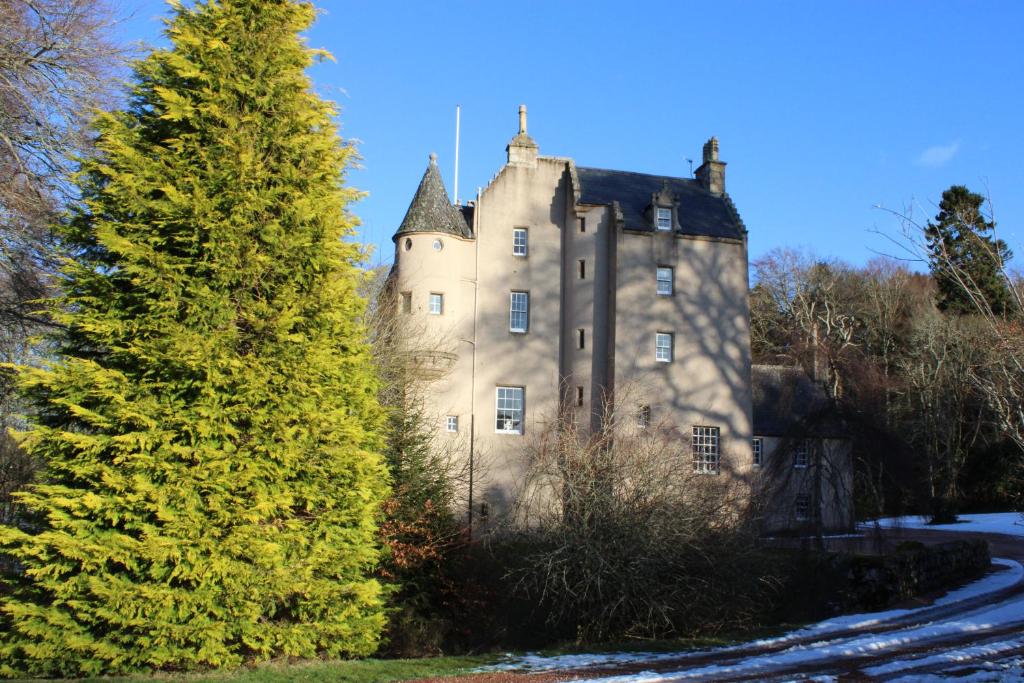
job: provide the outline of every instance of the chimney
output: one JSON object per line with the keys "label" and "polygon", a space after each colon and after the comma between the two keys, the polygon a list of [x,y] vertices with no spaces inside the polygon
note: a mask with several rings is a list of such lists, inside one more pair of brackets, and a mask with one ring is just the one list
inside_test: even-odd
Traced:
{"label": "chimney", "polygon": [[712,137],[703,145],[703,162],[696,172],[696,177],[707,190],[716,195],[721,195],[725,193],[725,169],[726,163],[719,160],[719,144],[716,137]]}
{"label": "chimney", "polygon": [[522,166],[535,167],[539,150],[538,146],[527,133],[526,105],[519,105],[519,131],[506,148],[508,164],[515,166]]}

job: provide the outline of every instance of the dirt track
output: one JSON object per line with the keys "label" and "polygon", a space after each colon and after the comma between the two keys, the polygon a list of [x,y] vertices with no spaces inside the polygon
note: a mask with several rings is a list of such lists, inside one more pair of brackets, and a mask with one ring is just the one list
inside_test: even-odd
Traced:
{"label": "dirt track", "polygon": [[[935,662],[934,656],[960,648],[1000,642],[1024,632],[1024,583],[1024,579],[998,592],[971,598],[949,605],[928,607],[873,625],[836,631],[778,642],[742,645],[726,649],[681,654],[676,658],[614,666],[604,665],[593,668],[532,673],[495,672],[461,677],[456,680],[471,683],[548,683],[615,676],[639,672],[662,673],[658,680],[749,681],[792,680],[815,676],[829,675],[840,681],[864,681],[887,680],[893,676],[864,674],[863,669],[894,661],[922,660],[920,665],[903,668],[898,676],[940,675],[945,671],[970,665],[970,659],[953,663]],[[996,534],[925,530],[889,530],[886,534],[886,545],[908,540],[933,543],[963,538],[988,540],[994,557],[1014,559],[1024,564],[1024,539]],[[914,634],[913,630],[972,618],[1005,605],[1019,606],[1018,617],[991,624],[980,623],[968,632],[959,631],[942,634]],[[855,645],[872,636],[887,639],[890,643],[884,650],[874,651]],[[1020,657],[1024,648],[999,651],[997,659]],[[812,661],[788,661],[787,653],[812,654]],[[849,539],[845,544],[851,546],[870,542],[866,540]],[[819,649],[823,655],[815,661],[813,656]],[[979,653],[978,658],[992,658],[990,654]]]}

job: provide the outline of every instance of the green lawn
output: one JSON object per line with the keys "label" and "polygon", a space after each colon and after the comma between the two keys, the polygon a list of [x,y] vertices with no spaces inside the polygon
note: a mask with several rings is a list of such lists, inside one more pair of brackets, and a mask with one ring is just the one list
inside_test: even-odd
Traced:
{"label": "green lawn", "polygon": [[417,659],[372,659],[352,661],[276,663],[226,672],[216,672],[205,674],[158,675],[109,678],[77,679],[80,683],[198,683],[204,682],[235,683],[335,682],[340,683],[381,683],[410,680],[418,678],[465,673],[474,668],[497,661],[498,657],[494,655],[483,656],[445,657]]}

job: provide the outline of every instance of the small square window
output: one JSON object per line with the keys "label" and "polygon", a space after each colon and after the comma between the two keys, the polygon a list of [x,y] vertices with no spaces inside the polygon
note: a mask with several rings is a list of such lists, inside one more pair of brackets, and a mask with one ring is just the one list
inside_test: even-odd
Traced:
{"label": "small square window", "polygon": [[520,387],[500,387],[496,388],[496,424],[495,429],[497,433],[512,434],[522,434],[522,428],[524,409],[524,389]]}
{"label": "small square window", "polygon": [[658,207],[656,211],[657,225],[657,229],[660,231],[672,231],[672,213],[670,208],[666,208]]}
{"label": "small square window", "polygon": [[673,334],[659,332],[655,334],[656,357],[656,361],[668,363],[673,361]]}
{"label": "small square window", "polygon": [[412,292],[401,292],[401,305],[403,313],[411,313],[412,309]]}
{"label": "small square window", "polygon": [[794,516],[797,521],[808,521],[810,518],[811,503],[809,494],[799,494],[795,497],[794,504]]}
{"label": "small square window", "polygon": [[795,444],[794,455],[794,468],[807,468],[810,463],[810,445],[808,440],[804,439],[799,441]]}
{"label": "small square window", "polygon": [[756,437],[752,439],[753,459],[753,464],[756,466],[763,466],[763,439],[760,437]]}
{"label": "small square window", "polygon": [[657,267],[656,271],[657,289],[657,294],[663,296],[673,296],[673,269],[670,267]]}
{"label": "small square window", "polygon": [[439,293],[430,293],[429,298],[428,312],[433,315],[441,315],[443,312],[443,294]]}
{"label": "small square window", "polygon": [[454,433],[458,432],[458,416],[450,415],[446,417],[446,431],[450,433]]}
{"label": "small square window", "polygon": [[646,428],[650,426],[651,418],[651,407],[648,405],[641,405],[637,414],[637,426],[641,428]]}
{"label": "small square window", "polygon": [[509,328],[510,332],[519,333],[526,333],[528,329],[529,317],[529,292],[524,292],[512,291],[510,297],[510,317]]}
{"label": "small square window", "polygon": [[692,431],[693,472],[705,474],[718,474],[720,458],[719,439],[720,435],[718,427],[700,426],[693,426]]}
{"label": "small square window", "polygon": [[513,255],[515,256],[526,257],[528,253],[528,230],[525,228],[515,228],[513,231]]}

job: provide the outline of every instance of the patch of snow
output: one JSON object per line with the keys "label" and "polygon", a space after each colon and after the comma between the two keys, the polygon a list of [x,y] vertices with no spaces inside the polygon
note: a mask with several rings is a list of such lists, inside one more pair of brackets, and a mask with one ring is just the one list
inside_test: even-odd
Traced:
{"label": "patch of snow", "polygon": [[876,523],[883,528],[896,528],[942,530],[984,533],[995,533],[1019,536],[1024,536],[1024,517],[1019,513],[991,513],[989,514],[973,514],[959,515],[960,522],[951,524],[933,525],[927,524],[928,518],[924,516],[910,516],[880,519],[873,522],[859,523],[858,528],[866,531],[874,528]]}
{"label": "patch of snow", "polygon": [[994,658],[1004,653],[1024,646],[1024,638],[1019,637],[1011,639],[953,649],[937,654],[916,659],[898,660],[881,665],[862,669],[863,672],[871,676],[891,674],[919,667],[945,664],[949,665],[975,661],[984,658]]}

